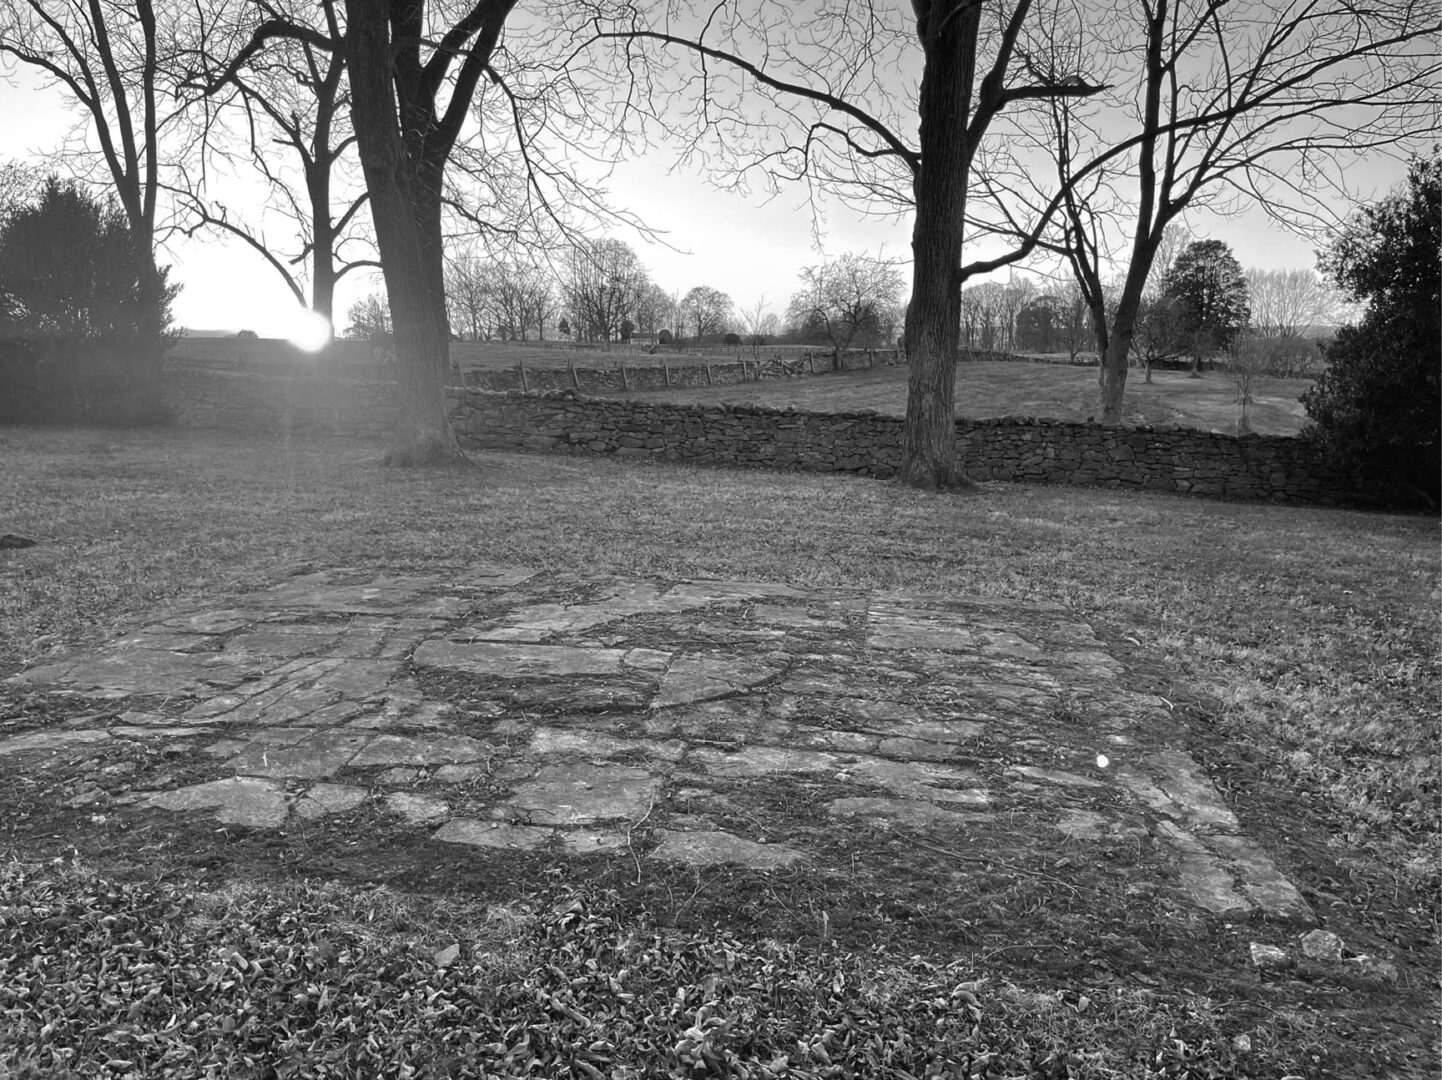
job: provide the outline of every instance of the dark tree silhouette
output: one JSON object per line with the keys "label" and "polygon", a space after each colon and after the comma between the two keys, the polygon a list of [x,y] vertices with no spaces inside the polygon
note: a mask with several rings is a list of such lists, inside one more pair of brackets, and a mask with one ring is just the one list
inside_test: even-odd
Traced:
{"label": "dark tree silhouette", "polygon": [[1343,460],[1358,466],[1372,483],[1384,490],[1411,489],[1435,507],[1442,495],[1442,433],[1442,267],[1442,156],[1412,162],[1406,188],[1361,211],[1323,256],[1322,267],[1352,299],[1368,303],[1359,323],[1343,327],[1327,350],[1328,368],[1302,399],[1312,423],[1309,432]]}
{"label": "dark tree silhouette", "polygon": [[1195,241],[1179,254],[1163,284],[1163,297],[1174,305],[1178,329],[1193,360],[1192,375],[1199,378],[1201,359],[1227,349],[1238,332],[1249,323],[1250,315],[1246,278],[1227,244],[1218,240]]}

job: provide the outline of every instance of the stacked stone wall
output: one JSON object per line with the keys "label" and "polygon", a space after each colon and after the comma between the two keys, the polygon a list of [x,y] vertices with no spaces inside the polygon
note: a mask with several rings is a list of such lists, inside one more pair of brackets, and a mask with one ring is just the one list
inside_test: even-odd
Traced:
{"label": "stacked stone wall", "polygon": [[[698,406],[633,399],[594,398],[568,391],[521,393],[452,386],[453,423],[467,445],[605,454],[726,466],[845,472],[881,478],[893,476],[901,463],[901,419],[869,412],[818,413],[753,406]],[[1059,420],[1011,418],[957,421],[958,453],[964,467],[976,479],[1136,488],[1237,499],[1326,504],[1369,504],[1375,499],[1349,475],[1328,466],[1311,443],[1297,438],[1231,435],[1168,427],[1113,428]],[[385,439],[397,414],[394,376],[383,366],[303,364],[254,368],[172,360],[168,366],[167,402],[178,423],[189,427]]]}
{"label": "stacked stone wall", "polygon": [[[868,412],[826,414],[748,406],[693,406],[641,401],[590,399],[573,394],[499,394],[468,390],[458,392],[452,421],[469,445],[612,454],[737,467],[789,468],[888,477],[895,474],[901,463],[901,419]],[[1297,438],[1231,435],[1165,427],[1112,428],[1066,421],[1014,417],[957,421],[958,456],[975,479],[1126,487],[1236,499],[1331,504],[1367,501],[1350,476],[1328,466],[1309,442]]]}

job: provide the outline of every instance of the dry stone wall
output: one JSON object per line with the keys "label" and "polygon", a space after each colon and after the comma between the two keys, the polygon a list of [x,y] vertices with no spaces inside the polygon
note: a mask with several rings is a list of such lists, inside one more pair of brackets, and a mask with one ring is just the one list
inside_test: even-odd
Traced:
{"label": "dry stone wall", "polygon": [[[883,478],[894,475],[901,462],[901,420],[871,412],[818,413],[751,406],[700,406],[590,397],[570,391],[531,393],[452,387],[453,422],[467,445],[605,454],[717,465],[850,473]],[[1369,504],[1376,500],[1351,477],[1327,465],[1309,442],[1294,438],[1231,435],[1165,427],[1110,428],[1066,421],[1014,417],[957,421],[959,457],[976,479],[1124,487],[1238,499],[1327,504]],[[395,419],[395,380],[384,368],[359,365],[278,365],[261,370],[234,365],[172,360],[168,366],[168,404],[178,424],[204,428],[385,439]]]}
{"label": "dry stone wall", "polygon": [[[452,418],[463,438],[474,446],[603,453],[739,467],[791,468],[889,478],[901,462],[901,420],[869,412],[826,414],[748,406],[689,406],[645,401],[590,399],[571,393],[522,395],[467,390],[458,394]],[[1015,418],[957,421],[958,453],[969,473],[977,479],[1125,487],[1238,499],[1333,504],[1367,501],[1350,476],[1328,467],[1310,443],[1296,438],[1230,435],[1164,427],[1111,428],[1067,421]]]}

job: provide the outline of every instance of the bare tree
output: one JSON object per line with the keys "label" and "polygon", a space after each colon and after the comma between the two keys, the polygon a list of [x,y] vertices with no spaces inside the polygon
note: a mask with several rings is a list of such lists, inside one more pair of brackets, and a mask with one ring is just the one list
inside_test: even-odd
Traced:
{"label": "bare tree", "polygon": [[564,267],[560,283],[561,296],[569,314],[572,329],[578,338],[603,342],[620,341],[624,322],[633,319],[649,284],[646,273],[633,249],[623,241],[609,238],[572,248]]}
{"label": "bare tree", "polygon": [[1310,329],[1333,325],[1342,320],[1344,301],[1338,291],[1326,284],[1314,270],[1300,268],[1272,270],[1249,268],[1246,273],[1253,328],[1259,334],[1272,337],[1300,337]]}
{"label": "bare tree", "polygon": [[729,295],[711,286],[696,286],[687,292],[680,305],[679,318],[685,320],[688,330],[694,330],[693,338],[699,343],[703,337],[724,331],[731,317],[734,304]]}
{"label": "bare tree", "polygon": [[[0,6],[0,58],[29,67],[50,78],[86,116],[82,124],[93,132],[98,150],[76,149],[68,156],[90,174],[83,164],[98,157],[99,170],[118,200],[138,248],[150,254],[140,286],[146,295],[159,299],[166,287],[154,259],[161,178],[161,134],[176,114],[164,108],[159,60],[162,40],[173,33],[173,27],[160,25],[154,0],[137,0],[123,5],[92,0],[9,0]],[[174,15],[170,7],[162,7],[161,14]]]}
{"label": "bare tree", "polygon": [[17,161],[7,161],[0,165],[0,225],[7,216],[39,195],[43,187],[43,179],[38,169]]}
{"label": "bare tree", "polygon": [[475,342],[489,338],[492,325],[492,286],[485,261],[471,249],[448,254],[445,266],[445,287],[451,325],[458,328],[463,339]]}
{"label": "bare tree", "polygon": [[662,330],[675,330],[671,323],[677,305],[671,294],[659,285],[648,283],[639,296],[636,310],[634,315],[637,331],[649,334],[658,333]]}
{"label": "bare tree", "polygon": [[766,299],[763,295],[752,306],[739,309],[739,322],[745,334],[745,344],[751,347],[753,356],[759,359],[761,347],[766,343],[766,338],[773,337],[776,333],[779,322],[778,316],[769,309]]}
{"label": "bare tree", "polygon": [[[971,0],[913,0],[912,15],[875,3],[817,4],[803,12],[786,5],[756,10],[708,3],[687,22],[669,4],[651,26],[636,7],[623,4],[608,14],[598,2],[581,47],[600,42],[622,43],[620,84],[628,88],[621,121],[655,119],[677,100],[696,109],[674,123],[713,136],[720,151],[743,144],[750,155],[732,174],[737,184],[758,167],[783,182],[799,180],[842,192],[842,196],[891,214],[912,212],[912,286],[904,336],[910,365],[900,478],[908,484],[930,488],[969,484],[956,459],[954,391],[962,283],[967,276],[1016,261],[1003,258],[962,267],[971,165],[997,117],[1016,106],[1053,97],[1086,97],[1100,90],[1074,72],[1048,71],[1034,63],[1022,37],[1033,2],[986,4]],[[921,67],[920,86],[898,90],[895,73]],[[769,99],[765,111],[749,107],[750,92]],[[692,60],[683,71],[670,61],[677,53]],[[915,145],[901,134],[916,124]]]}
{"label": "bare tree", "polygon": [[[396,343],[400,409],[386,460],[391,465],[421,465],[462,459],[449,420],[444,391],[449,370],[449,331],[444,291],[443,210],[463,218],[478,230],[513,241],[566,228],[567,214],[605,214],[595,191],[575,178],[566,159],[593,114],[575,80],[552,76],[532,59],[556,35],[535,20],[508,26],[517,0],[464,0],[448,4],[423,0],[345,0],[344,27],[320,32],[270,9],[218,81],[225,82],[259,51],[280,40],[297,40],[344,54],[350,87],[350,112],[392,312]],[[543,135],[565,126],[565,143],[553,155]],[[466,185],[447,182],[448,167],[458,159],[466,170]]]}
{"label": "bare tree", "polygon": [[[1404,0],[1362,4],[1346,0],[1310,0],[1271,5],[1229,3],[1225,0],[1118,0],[1100,26],[1102,47],[1121,64],[1134,57],[1134,68],[1118,73],[1118,90],[1089,115],[1090,105],[1054,100],[1049,148],[1062,197],[1063,228],[1054,248],[1069,255],[1091,303],[1102,361],[1099,391],[1102,422],[1119,423],[1132,341],[1148,280],[1167,229],[1190,207],[1204,206],[1225,213],[1256,204],[1291,228],[1306,228],[1331,219],[1327,196],[1346,191],[1345,167],[1363,155],[1393,152],[1430,137],[1437,127],[1436,83],[1442,67],[1432,41],[1441,27],[1435,6]],[[1109,257],[1110,238],[1124,251],[1115,308],[1109,311],[1094,288]],[[1117,138],[1118,117],[1129,117],[1130,131]]]}
{"label": "bare tree", "polygon": [[[195,153],[171,191],[191,223],[182,230],[189,236],[203,229],[237,238],[258,254],[279,275],[297,302],[333,322],[335,289],[340,280],[357,269],[379,267],[366,234],[364,189],[343,165],[356,140],[349,126],[344,52],[316,44],[341,38],[339,0],[321,0],[312,6],[320,21],[310,25],[298,3],[273,8],[278,16],[313,31],[310,37],[279,39],[219,80],[231,57],[241,51],[253,32],[248,10],[229,5],[197,9],[187,40],[172,62],[181,85],[202,91],[189,111]],[[264,181],[268,193],[260,221],[251,220],[208,194],[209,176],[218,160],[234,165],[238,148]],[[264,229],[263,218],[280,215],[300,250],[286,254]],[[284,149],[291,169],[277,161],[276,146]],[[347,257],[344,250],[360,241],[355,255]]]}
{"label": "bare tree", "polygon": [[800,275],[803,287],[792,299],[788,307],[788,317],[795,328],[819,334],[831,344],[833,353],[833,370],[841,370],[843,353],[858,340],[877,343],[886,332],[902,292],[902,275],[891,262],[877,258],[846,254],[834,260],[802,269]]}

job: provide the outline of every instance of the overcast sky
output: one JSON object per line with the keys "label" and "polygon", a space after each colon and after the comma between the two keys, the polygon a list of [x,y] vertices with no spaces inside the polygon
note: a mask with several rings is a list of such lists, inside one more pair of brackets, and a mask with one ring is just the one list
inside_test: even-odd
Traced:
{"label": "overcast sky", "polygon": [[[828,206],[819,252],[803,190],[784,191],[769,201],[716,191],[693,173],[672,173],[670,155],[659,149],[643,159],[619,164],[609,184],[612,204],[639,215],[676,250],[622,232],[614,233],[634,246],[656,282],[672,293],[707,284],[728,293],[740,309],[763,299],[780,314],[796,287],[799,268],[851,250],[909,261],[910,223],[862,218],[839,205]],[[172,237],[162,258],[175,266],[172,278],[184,285],[174,309],[178,324],[196,330],[252,329],[264,336],[284,336],[293,324],[294,300],[273,270],[243,244],[206,235],[190,239]],[[0,81],[0,156],[44,164],[76,119],[57,90],[43,88],[27,69],[20,69],[9,83]],[[1273,226],[1259,211],[1229,220],[1192,215],[1186,222],[1196,235],[1227,241],[1244,267],[1313,267],[1315,244]],[[1379,157],[1356,185],[1364,195],[1381,193],[1405,176],[1404,166]],[[341,283],[336,304],[338,321],[359,293],[380,289],[379,281],[358,271]]]}

